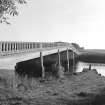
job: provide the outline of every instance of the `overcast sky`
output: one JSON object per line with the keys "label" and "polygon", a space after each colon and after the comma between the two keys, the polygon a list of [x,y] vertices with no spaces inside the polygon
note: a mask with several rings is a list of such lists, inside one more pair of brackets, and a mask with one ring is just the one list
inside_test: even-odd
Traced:
{"label": "overcast sky", "polygon": [[20,12],[19,16],[12,19],[10,19],[11,25],[0,24],[0,40],[5,41],[3,40],[20,41],[45,41],[43,42],[52,41],[61,41],[78,43],[79,45],[84,47],[87,48],[100,48],[105,49],[105,0],[28,0],[28,3],[25,5],[19,6],[19,10]]}

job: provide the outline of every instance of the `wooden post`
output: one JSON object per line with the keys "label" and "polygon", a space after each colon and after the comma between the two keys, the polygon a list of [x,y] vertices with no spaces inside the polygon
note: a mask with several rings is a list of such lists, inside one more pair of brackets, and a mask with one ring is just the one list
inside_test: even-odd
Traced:
{"label": "wooden post", "polygon": [[59,48],[58,51],[58,62],[59,68],[61,65],[60,53]]}
{"label": "wooden post", "polygon": [[3,49],[2,47],[3,51],[2,49],[3,53],[5,50],[5,43],[2,43],[3,47],[2,45]]}
{"label": "wooden post", "polygon": [[73,51],[73,72],[74,72],[75,60],[75,56]]}
{"label": "wooden post", "polygon": [[41,62],[42,74],[42,78],[46,77],[45,76],[45,71],[43,63],[43,56],[41,51],[40,54],[40,58]]}
{"label": "wooden post", "polygon": [[67,47],[67,68],[69,72],[69,52]]}

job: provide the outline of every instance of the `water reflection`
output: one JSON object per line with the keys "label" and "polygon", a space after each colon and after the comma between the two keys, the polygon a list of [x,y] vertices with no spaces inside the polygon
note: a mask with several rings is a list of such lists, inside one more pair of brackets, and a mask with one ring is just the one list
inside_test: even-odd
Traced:
{"label": "water reflection", "polygon": [[99,63],[88,63],[83,62],[79,61],[76,65],[76,72],[82,72],[83,68],[89,68],[89,65],[91,64],[91,69],[96,69],[98,72],[99,73],[104,76],[105,76],[105,64]]}

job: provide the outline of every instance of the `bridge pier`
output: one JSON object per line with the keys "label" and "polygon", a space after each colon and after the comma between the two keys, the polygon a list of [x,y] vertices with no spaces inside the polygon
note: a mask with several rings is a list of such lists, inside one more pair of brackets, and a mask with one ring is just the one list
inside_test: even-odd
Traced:
{"label": "bridge pier", "polygon": [[10,52],[10,43],[8,43],[8,52]]}
{"label": "bridge pier", "polygon": [[2,44],[2,52],[4,52],[5,47],[3,42]]}

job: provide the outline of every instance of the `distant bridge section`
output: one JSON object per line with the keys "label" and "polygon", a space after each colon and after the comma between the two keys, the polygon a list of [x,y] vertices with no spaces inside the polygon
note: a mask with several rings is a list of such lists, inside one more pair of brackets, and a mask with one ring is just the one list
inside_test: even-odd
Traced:
{"label": "distant bridge section", "polygon": [[23,53],[28,52],[39,51],[47,49],[53,49],[58,48],[61,47],[59,48],[64,47],[68,47],[71,45],[68,43],[56,43],[58,42],[52,43],[50,43],[46,42],[48,43],[44,42],[8,42],[4,41],[6,42],[0,42],[0,55],[7,55],[21,53],[25,52]]}
{"label": "distant bridge section", "polygon": [[50,49],[62,48],[67,47],[77,53],[79,52],[69,43],[59,42],[15,42],[1,41],[0,44],[0,56],[4,55],[8,55],[22,53],[29,52],[38,51]]}

